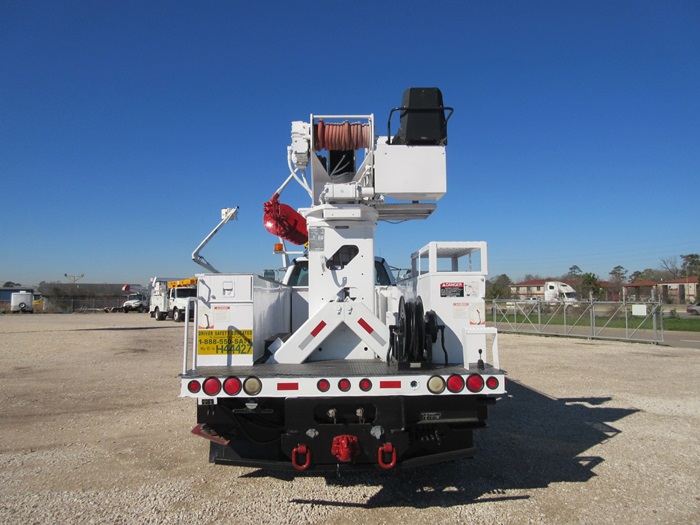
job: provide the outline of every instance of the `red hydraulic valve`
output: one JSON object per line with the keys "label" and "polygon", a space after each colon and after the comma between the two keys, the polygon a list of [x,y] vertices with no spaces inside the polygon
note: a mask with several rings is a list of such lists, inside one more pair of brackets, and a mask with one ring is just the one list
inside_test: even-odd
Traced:
{"label": "red hydraulic valve", "polygon": [[308,233],[305,218],[288,205],[279,202],[279,194],[275,193],[270,200],[263,205],[264,209],[264,216],[263,221],[265,227],[269,232],[290,242],[299,245],[304,245],[308,240]]}
{"label": "red hydraulic valve", "polygon": [[359,454],[360,450],[359,441],[357,437],[352,435],[340,435],[333,438],[331,453],[338,458],[339,461],[344,462],[350,462]]}

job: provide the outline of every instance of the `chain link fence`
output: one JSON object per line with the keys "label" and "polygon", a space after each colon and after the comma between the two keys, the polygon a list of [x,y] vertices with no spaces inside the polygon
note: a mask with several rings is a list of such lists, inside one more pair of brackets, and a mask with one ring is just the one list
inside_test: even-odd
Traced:
{"label": "chain link fence", "polygon": [[661,302],[627,302],[583,301],[572,302],[525,300],[493,300],[490,305],[493,324],[499,332],[576,337],[591,339],[609,339],[653,343],[657,344],[664,342],[663,312]]}

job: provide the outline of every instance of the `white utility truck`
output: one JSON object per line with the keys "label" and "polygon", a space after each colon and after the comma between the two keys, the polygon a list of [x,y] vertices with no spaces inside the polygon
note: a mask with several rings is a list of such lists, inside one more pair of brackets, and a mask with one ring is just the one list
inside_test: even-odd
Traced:
{"label": "white utility truck", "polygon": [[[359,469],[390,469],[430,464],[474,455],[473,430],[485,427],[488,406],[505,394],[505,372],[499,368],[496,329],[487,326],[484,300],[487,265],[486,242],[430,242],[412,254],[410,278],[396,283],[384,259],[375,257],[374,234],[377,223],[427,219],[446,190],[446,163],[447,121],[453,110],[444,106],[438,88],[408,88],[402,106],[390,112],[387,136],[376,136],[374,115],[311,115],[308,122],[292,122],[292,143],[288,150],[289,176],[264,207],[264,226],[281,239],[305,248],[289,267],[282,282],[252,274],[211,273],[197,274],[197,296],[188,303],[196,321],[185,325],[180,397],[197,399],[197,424],[191,432],[210,441],[210,461],[221,464],[309,471],[335,471]],[[308,192],[311,206],[297,210],[279,202],[280,193],[293,178]],[[398,111],[401,123],[396,135],[391,135],[391,116]],[[275,253],[287,253],[284,242],[279,242]]]}
{"label": "white utility truck", "polygon": [[126,300],[123,304],[122,308],[123,312],[127,313],[131,311],[136,311],[140,313],[148,311],[149,307],[149,301],[148,297],[146,293],[142,291],[132,291],[128,295]]}
{"label": "white utility truck", "polygon": [[162,278],[154,277],[151,281],[151,294],[149,311],[151,316],[160,321],[170,317],[177,322],[184,321],[188,302],[191,298],[196,297],[197,289],[197,278],[182,279]]}

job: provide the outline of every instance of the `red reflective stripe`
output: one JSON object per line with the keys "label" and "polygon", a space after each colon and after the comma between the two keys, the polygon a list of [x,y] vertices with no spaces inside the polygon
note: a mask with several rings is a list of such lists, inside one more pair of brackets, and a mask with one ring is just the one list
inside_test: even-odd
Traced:
{"label": "red reflective stripe", "polygon": [[380,388],[401,388],[401,381],[397,381],[396,380],[392,381],[380,381]]}
{"label": "red reflective stripe", "polygon": [[299,384],[295,382],[296,383],[278,383],[277,386],[277,391],[298,390],[299,388]]}
{"label": "red reflective stripe", "polygon": [[359,324],[370,334],[375,330],[362,318],[361,317],[358,321]]}
{"label": "red reflective stripe", "polygon": [[311,332],[311,336],[314,337],[320,333],[320,332],[326,325],[325,321],[321,321]]}

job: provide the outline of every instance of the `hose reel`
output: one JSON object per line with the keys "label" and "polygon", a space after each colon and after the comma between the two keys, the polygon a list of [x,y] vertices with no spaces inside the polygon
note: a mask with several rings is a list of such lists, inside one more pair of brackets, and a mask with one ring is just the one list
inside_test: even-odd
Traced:
{"label": "hose reel", "polygon": [[442,333],[442,346],[445,357],[445,364],[447,364],[447,354],[444,344],[444,325],[440,325],[436,313],[432,310],[425,312],[422,300],[419,295],[415,301],[406,301],[401,297],[399,304],[397,325],[390,327],[392,333],[387,363],[392,358],[398,362],[400,368],[417,368],[433,363],[432,346],[438,339],[438,333]]}

